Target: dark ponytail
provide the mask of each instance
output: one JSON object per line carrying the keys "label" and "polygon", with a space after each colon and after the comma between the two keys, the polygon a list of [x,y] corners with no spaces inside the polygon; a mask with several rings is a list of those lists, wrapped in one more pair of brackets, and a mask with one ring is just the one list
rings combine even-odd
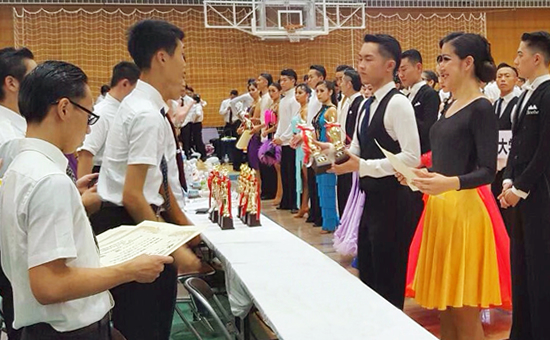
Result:
{"label": "dark ponytail", "polygon": [[332,105],[333,103],[336,107],[338,104],[338,98],[335,87],[335,83],[331,81],[323,80],[316,85],[316,89],[319,85],[325,85],[329,91],[332,91],[331,99]]}
{"label": "dark ponytail", "polygon": [[464,59],[470,55],[474,60],[474,71],[476,78],[483,82],[489,82],[495,80],[497,70],[491,53],[490,44],[485,37],[477,34],[458,32],[452,32],[440,41],[440,49],[446,42],[452,45],[456,54],[457,54],[460,59]]}

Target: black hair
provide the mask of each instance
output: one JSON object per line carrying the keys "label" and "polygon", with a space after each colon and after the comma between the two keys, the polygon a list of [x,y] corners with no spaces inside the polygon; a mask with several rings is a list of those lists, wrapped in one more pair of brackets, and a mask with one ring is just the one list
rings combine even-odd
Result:
{"label": "black hair", "polygon": [[105,96],[111,89],[111,87],[109,85],[105,84],[100,87],[100,91],[101,95]]}
{"label": "black hair", "polygon": [[118,63],[118,64],[114,66],[110,86],[111,88],[116,86],[119,82],[125,79],[129,81],[131,85],[134,85],[138,80],[140,76],[140,71],[136,64],[131,62],[123,61]]}
{"label": "black hair", "polygon": [[422,64],[423,63],[421,54],[418,50],[414,49],[411,49],[404,51],[401,56],[401,59],[403,59],[407,58],[412,64],[416,64],[418,63]]}
{"label": "black hair", "polygon": [[550,63],[550,33],[543,31],[536,31],[538,32],[524,33],[523,34],[520,41],[524,42],[527,46],[527,47],[533,50],[542,54],[544,58],[545,65],[548,66]]}
{"label": "black hair", "polygon": [[292,69],[285,69],[281,71],[280,75],[282,76],[286,76],[290,78],[294,79],[295,83],[297,80],[297,73]]}
{"label": "black hair", "polygon": [[336,92],[335,85],[335,83],[331,81],[323,80],[316,84],[316,88],[321,85],[325,85],[329,91],[332,91],[331,100],[331,102],[335,105],[339,104],[338,103],[338,96]]}
{"label": "black hair", "polygon": [[172,57],[179,41],[183,40],[184,36],[184,32],[176,26],[166,21],[147,19],[138,22],[129,29],[128,38],[128,49],[129,53],[140,70],[146,70],[150,69],[153,56],[159,51],[164,50]]}
{"label": "black hair", "polygon": [[302,78],[304,82],[308,82],[306,81],[310,78],[309,77],[307,74],[302,77]]}
{"label": "black hair", "polygon": [[282,91],[282,88],[279,82],[273,82],[268,86],[272,86],[275,87],[280,91]]}
{"label": "black hair", "polygon": [[459,32],[454,32],[441,39],[439,44],[440,48],[446,43],[452,44],[455,53],[461,60],[471,55],[474,60],[474,71],[477,79],[483,82],[489,82],[495,79],[496,73],[496,69],[493,58],[491,55],[490,43],[482,36],[478,34]]}
{"label": "black hair", "polygon": [[187,86],[186,84],[186,88],[185,86],[186,90],[190,91],[194,93],[194,89],[190,86]]}
{"label": "black hair", "polygon": [[62,98],[67,98],[77,102],[86,96],[86,91],[88,78],[84,72],[78,67],[69,63],[58,61],[46,61],[35,68],[29,75],[24,78],[19,92],[18,103],[21,115],[26,119],[28,123],[34,122],[39,123],[43,121],[47,114],[50,107]]}
{"label": "black hair", "polygon": [[437,84],[438,82],[438,77],[437,73],[431,70],[424,70],[423,73],[425,74],[428,81],[434,81],[434,84]]}
{"label": "black hair", "polygon": [[260,76],[267,80],[268,86],[270,86],[273,82],[273,78],[271,74],[267,73],[261,73]]}
{"label": "black hair", "polygon": [[195,94],[195,96],[194,94],[192,98],[196,103],[200,103],[201,102],[201,98],[199,94]]}
{"label": "black hair", "polygon": [[312,92],[312,90],[308,85],[307,83],[301,83],[297,85],[296,88],[297,89],[301,88],[302,90],[308,94],[308,97],[311,96]]}
{"label": "black hair", "polygon": [[249,81],[247,85],[247,90],[249,90],[250,86],[254,86],[254,87],[258,88],[258,86],[256,80],[252,80],[254,81]]}
{"label": "black hair", "polygon": [[326,79],[326,70],[324,66],[320,65],[311,65],[309,69],[311,70],[315,70],[318,74],[318,75],[323,77],[323,79]]}
{"label": "black hair", "polygon": [[238,91],[234,89],[235,90],[231,90],[230,92],[230,95],[238,96]]}
{"label": "black hair", "polygon": [[518,77],[519,80],[523,82],[526,82],[526,78],[522,77]]}
{"label": "black hair", "polygon": [[374,43],[378,44],[379,53],[384,57],[395,61],[395,66],[393,72],[395,73],[399,68],[401,60],[401,48],[399,42],[393,37],[389,35],[385,34],[366,34],[364,38],[364,43]]}
{"label": "black hair", "polygon": [[346,69],[344,72],[344,76],[346,76],[350,78],[354,91],[360,91],[361,89],[362,84],[361,79],[359,74],[356,70],[352,69]]}
{"label": "black hair", "polygon": [[349,69],[353,69],[354,68],[348,65],[338,65],[336,68],[336,72],[342,72]]}
{"label": "black hair", "polygon": [[509,68],[513,70],[515,73],[517,78],[518,74],[518,72],[516,68],[506,63],[500,63],[497,67],[497,71],[503,68]]}
{"label": "black hair", "polygon": [[24,77],[27,72],[27,67],[25,64],[25,59],[34,59],[33,53],[28,49],[23,47],[23,48],[16,49],[12,47],[8,47],[0,50],[0,100],[4,100],[6,94],[4,92],[3,87],[5,80],[8,76],[12,76],[20,83],[22,82]]}

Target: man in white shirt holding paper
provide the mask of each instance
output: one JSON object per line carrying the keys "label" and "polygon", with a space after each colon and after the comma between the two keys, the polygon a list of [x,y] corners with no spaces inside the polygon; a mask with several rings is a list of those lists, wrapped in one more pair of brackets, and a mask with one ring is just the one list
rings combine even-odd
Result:
{"label": "man in white shirt holding paper", "polygon": [[98,119],[92,112],[93,100],[86,76],[78,67],[64,62],[49,61],[39,66],[27,76],[21,85],[19,107],[28,124],[27,137],[21,144],[21,151],[9,166],[0,189],[0,244],[2,251],[2,265],[14,288],[15,314],[14,328],[22,329],[22,339],[75,339],[76,334],[80,340],[110,340],[109,314],[112,304],[107,289],[130,281],[153,282],[163,269],[165,264],[173,261],[172,257],[144,255],[117,266],[100,268],[97,246],[79,192],[65,171],[68,162],[63,153],[71,153],[81,144],[89,127]]}
{"label": "man in white shirt holding paper", "polygon": [[80,178],[85,175],[98,172],[101,166],[105,143],[110,126],[115,116],[122,101],[135,87],[140,75],[140,71],[134,63],[123,61],[114,66],[111,80],[110,91],[106,93],[104,99],[98,104],[94,105],[94,113],[102,117],[95,125],[91,127],[91,133],[87,135],[81,148],[78,153],[78,164],[77,177]]}

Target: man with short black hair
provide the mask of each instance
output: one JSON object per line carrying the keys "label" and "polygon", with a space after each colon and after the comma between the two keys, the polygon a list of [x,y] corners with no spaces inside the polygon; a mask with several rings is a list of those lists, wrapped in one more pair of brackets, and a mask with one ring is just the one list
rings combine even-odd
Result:
{"label": "man with short black hair", "polygon": [[341,87],[342,85],[342,80],[344,76],[344,72],[349,69],[353,69],[353,67],[346,65],[339,65],[336,67],[335,78],[335,84],[337,89],[339,89],[338,94],[337,92],[338,98],[338,102],[340,103],[344,98],[343,91]]}
{"label": "man with short black hair", "polygon": [[77,177],[79,178],[91,173],[98,173],[101,166],[105,143],[110,126],[115,116],[122,101],[135,87],[140,75],[140,71],[134,63],[123,61],[114,66],[110,86],[110,91],[106,93],[104,99],[94,107],[94,113],[102,118],[91,129],[91,133],[86,136],[84,143],[78,153],[78,166]]}
{"label": "man with short black hair", "polygon": [[525,77],[527,81],[525,88],[519,99],[512,117],[512,126],[513,140],[504,175],[503,190],[499,197],[502,208],[516,207],[515,219],[512,226],[511,241],[512,299],[513,313],[510,340],[529,340],[550,339],[550,289],[550,205],[550,142],[550,76],[548,69],[550,62],[550,33],[542,31],[523,34],[514,63],[521,77]]}
{"label": "man with short black hair", "polygon": [[416,226],[412,220],[410,205],[411,193],[409,188],[400,185],[394,177],[395,171],[389,161],[378,147],[377,142],[385,149],[393,153],[408,167],[417,167],[420,162],[420,144],[414,114],[414,110],[409,100],[395,89],[394,76],[400,65],[401,57],[401,49],[397,40],[389,35],[379,34],[374,35],[366,34],[359,56],[358,70],[363,84],[371,84],[375,95],[365,100],[361,108],[356,131],[350,149],[350,160],[340,165],[334,164],[331,171],[341,174],[359,171],[360,187],[365,192],[366,198],[358,234],[358,265],[361,280],[398,308],[402,309],[404,302],[406,274],[409,247]]}
{"label": "man with short black hair", "polygon": [[[168,163],[167,146],[174,136],[167,115],[168,109],[166,101],[180,98],[186,65],[183,47],[184,32],[169,22],[158,20],[143,20],[131,27],[128,36],[128,51],[142,73],[135,89],[122,102],[113,122],[106,141],[103,162],[98,181],[98,192],[103,201],[102,209],[91,217],[94,230],[99,233],[120,225],[134,225],[146,220],[162,220],[179,225],[192,224],[181,210],[170,186],[172,174]],[[157,280],[149,285],[130,283],[111,290],[115,301],[113,320],[115,325],[127,339],[168,340],[170,332],[176,294],[177,268],[168,264]],[[178,255],[174,253],[178,265]]]}
{"label": "man with short black hair", "polygon": [[144,255],[116,266],[100,267],[100,260],[94,236],[77,188],[65,172],[68,162],[63,153],[72,153],[82,142],[87,131],[99,118],[92,113],[93,99],[84,72],[76,66],[64,62],[48,61],[39,66],[24,79],[19,95],[19,106],[22,116],[27,120],[27,138],[21,140],[20,152],[10,165],[4,177],[0,193],[0,246],[2,250],[2,265],[14,288],[15,315],[14,328],[22,330],[21,338],[25,340],[52,339],[111,340],[109,313],[112,303],[107,290],[124,283],[135,281],[146,283],[155,281],[165,264],[173,262],[172,257]]}

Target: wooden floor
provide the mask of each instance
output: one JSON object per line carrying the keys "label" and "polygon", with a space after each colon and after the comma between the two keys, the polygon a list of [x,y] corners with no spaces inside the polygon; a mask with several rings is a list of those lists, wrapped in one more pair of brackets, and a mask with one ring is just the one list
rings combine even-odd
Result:
{"label": "wooden floor", "polygon": [[[320,228],[313,227],[313,224],[306,223],[304,219],[298,219],[294,218],[289,211],[276,210],[271,201],[263,201],[263,213],[267,216],[286,229],[318,249],[337,262],[345,265],[349,259],[342,259],[340,255],[334,251],[332,246],[333,238],[332,234],[326,235],[320,234]],[[503,310],[495,309],[482,311],[481,316],[487,340],[500,340],[508,338],[511,322],[511,313]],[[439,337],[440,333],[439,320],[439,311],[427,310],[421,307],[412,299],[406,300],[404,312],[432,333]]]}

